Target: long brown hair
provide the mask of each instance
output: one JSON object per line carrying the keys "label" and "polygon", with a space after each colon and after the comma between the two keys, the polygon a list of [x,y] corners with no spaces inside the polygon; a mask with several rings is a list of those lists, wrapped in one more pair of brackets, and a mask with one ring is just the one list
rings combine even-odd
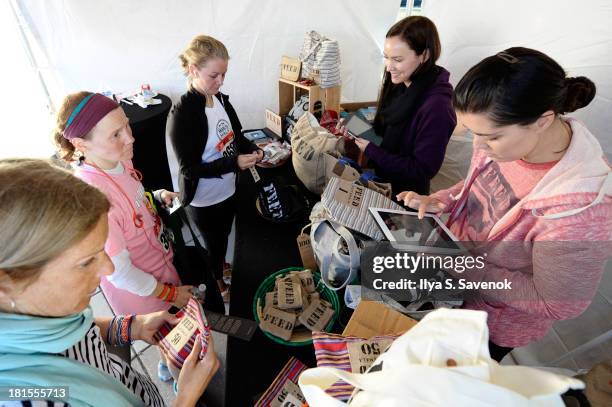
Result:
{"label": "long brown hair", "polygon": [[[421,73],[426,72],[434,66],[440,55],[441,51],[441,45],[436,26],[431,20],[423,16],[410,16],[399,21],[390,28],[386,34],[386,38],[398,37],[408,45],[417,55],[421,55],[427,51],[430,57],[411,75],[411,80],[415,78]],[[376,129],[382,128],[382,120],[381,112],[384,107],[390,93],[394,86],[391,80],[391,74],[385,70],[377,104],[377,110],[374,122]]]}

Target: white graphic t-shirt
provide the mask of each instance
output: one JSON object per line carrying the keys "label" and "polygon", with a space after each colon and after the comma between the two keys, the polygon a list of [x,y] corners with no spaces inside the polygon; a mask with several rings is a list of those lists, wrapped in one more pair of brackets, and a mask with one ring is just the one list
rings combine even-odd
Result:
{"label": "white graphic t-shirt", "polygon": [[[237,155],[237,148],[234,133],[228,116],[224,108],[217,98],[213,96],[213,108],[206,107],[205,110],[208,121],[208,137],[206,146],[202,155],[202,163],[211,162],[219,158]],[[213,205],[223,201],[233,195],[235,191],[235,173],[231,172],[222,175],[220,178],[200,178],[194,198],[190,204],[191,206],[201,207]]]}

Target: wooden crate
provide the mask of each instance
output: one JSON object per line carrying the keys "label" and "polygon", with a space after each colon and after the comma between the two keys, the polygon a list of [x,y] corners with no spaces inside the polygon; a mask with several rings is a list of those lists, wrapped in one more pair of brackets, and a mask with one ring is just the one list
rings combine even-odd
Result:
{"label": "wooden crate", "polygon": [[339,86],[323,89],[316,85],[309,86],[300,84],[300,83],[281,78],[279,81],[279,114],[283,116],[289,113],[295,102],[303,95],[308,95],[309,99],[309,112],[313,113],[316,102],[321,102],[322,106],[322,110],[333,110],[337,112],[340,110],[340,99],[341,87]]}

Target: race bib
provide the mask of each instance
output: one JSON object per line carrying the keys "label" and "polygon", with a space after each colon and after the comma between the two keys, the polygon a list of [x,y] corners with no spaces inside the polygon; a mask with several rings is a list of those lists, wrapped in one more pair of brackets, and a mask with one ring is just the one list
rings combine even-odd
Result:
{"label": "race bib", "polygon": [[229,122],[221,118],[217,124],[216,129],[217,137],[219,138],[219,142],[215,146],[216,150],[222,153],[224,157],[229,157],[237,155],[237,151],[235,143],[235,136]]}

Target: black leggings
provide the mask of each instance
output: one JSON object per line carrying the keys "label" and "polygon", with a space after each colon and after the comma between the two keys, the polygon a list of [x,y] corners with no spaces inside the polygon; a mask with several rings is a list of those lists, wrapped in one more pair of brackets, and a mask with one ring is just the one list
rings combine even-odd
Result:
{"label": "black leggings", "polygon": [[228,237],[230,233],[235,213],[235,194],[220,203],[205,207],[195,207],[190,205],[186,207],[187,212],[198,228],[205,242],[207,248],[210,254],[211,262],[211,268],[215,279],[220,280],[223,276],[222,272],[228,244]]}

